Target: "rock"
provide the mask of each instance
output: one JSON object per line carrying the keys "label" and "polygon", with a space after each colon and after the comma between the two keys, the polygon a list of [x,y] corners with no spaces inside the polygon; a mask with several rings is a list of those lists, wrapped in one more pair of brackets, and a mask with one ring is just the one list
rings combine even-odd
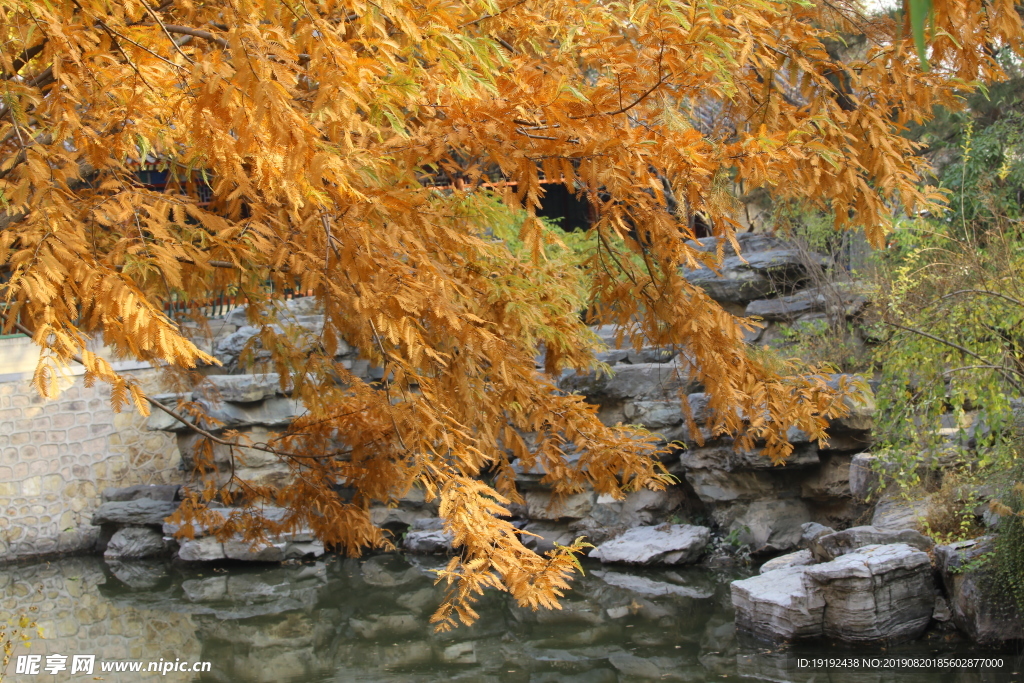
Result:
{"label": "rock", "polygon": [[658,581],[632,574],[595,570],[590,574],[599,578],[609,585],[642,595],[655,597],[666,596],[673,596],[697,599],[707,599],[713,597],[713,591]]}
{"label": "rock", "polygon": [[930,551],[934,545],[933,541],[916,530],[910,529],[904,529],[896,531],[878,529],[872,526],[861,526],[819,537],[817,541],[821,549],[824,561],[828,561],[870,545],[880,545],[901,543],[909,545],[919,550],[926,552]]}
{"label": "rock", "polygon": [[950,607],[949,602],[944,596],[938,595],[935,600],[935,604],[932,615],[932,619],[938,622],[943,623],[949,622],[953,617],[952,611]]}
{"label": "rock", "polygon": [[140,498],[135,500],[121,501],[113,501],[102,504],[93,515],[91,523],[97,525],[112,523],[133,526],[162,525],[165,518],[172,514],[178,509],[179,503],[165,500],[155,500],[148,498]]}
{"label": "rock", "polygon": [[818,562],[829,561],[824,550],[819,543],[819,539],[825,536],[835,533],[833,529],[818,523],[813,522],[809,522],[801,525],[801,535],[800,546],[809,550]]}
{"label": "rock", "polygon": [[732,603],[736,611],[736,628],[767,640],[790,640],[819,637],[823,634],[825,601],[819,588],[804,577],[809,567],[801,566],[790,566],[731,583]]}
{"label": "rock", "polygon": [[522,530],[530,535],[523,535],[523,542],[526,547],[534,549],[538,553],[542,554],[555,549],[555,544],[564,545],[571,544],[578,535],[568,528],[568,524],[548,521],[538,521],[527,524]]}
{"label": "rock", "polygon": [[180,489],[180,485],[136,485],[122,488],[109,487],[103,490],[101,499],[103,503],[110,502],[121,502],[135,500],[144,498],[161,501],[174,501]]}
{"label": "rock", "polygon": [[601,544],[588,555],[605,563],[651,564],[655,563],[672,564],[683,564],[695,562],[703,554],[710,539],[710,529],[701,526],[664,524],[656,527],[637,527],[629,530],[618,537]]}
{"label": "rock", "polygon": [[235,537],[223,543],[223,551],[225,559],[260,562],[279,562],[285,559],[285,542],[271,543],[262,542],[254,544]]}
{"label": "rock", "polygon": [[991,562],[987,561],[994,551],[994,539],[990,536],[947,545],[936,546],[934,552],[936,563],[949,599],[953,622],[960,631],[979,644],[993,646],[1021,639],[1024,624],[1014,602],[995,587],[995,577]]}
{"label": "rock", "polygon": [[778,494],[779,483],[778,478],[767,472],[740,471],[734,472],[715,469],[695,469],[685,471],[685,477],[699,498],[706,504],[772,498]]}
{"label": "rock", "polygon": [[471,641],[467,642],[456,643],[445,648],[442,653],[442,660],[447,664],[465,665],[477,663],[477,658],[475,650],[475,643]]}
{"label": "rock", "polygon": [[629,399],[640,400],[668,400],[678,396],[682,392],[687,394],[697,390],[700,386],[689,377],[684,365],[677,362],[670,363],[651,363],[632,365],[616,365],[612,376],[602,372],[577,373],[571,370],[565,372],[559,382],[559,387],[564,390],[585,396],[589,402],[599,404],[614,403]]}
{"label": "rock", "polygon": [[745,313],[746,317],[759,317],[765,320],[780,322],[792,322],[803,314],[813,312],[824,312],[826,303],[824,295],[814,289],[807,289],[788,296],[751,301],[746,308]]}
{"label": "rock", "polygon": [[280,377],[278,373],[261,373],[259,374],[224,375],[207,375],[204,380],[204,385],[208,384],[212,391],[211,399],[218,399],[223,402],[242,403],[250,403],[274,397],[281,393],[280,384]]}
{"label": "rock", "polygon": [[214,537],[210,536],[203,537],[191,540],[179,540],[179,546],[178,555],[179,559],[188,562],[217,561],[225,559],[225,556],[223,544]]}
{"label": "rock", "polygon": [[647,679],[661,679],[663,673],[661,669],[649,660],[624,652],[617,652],[608,657],[608,662],[623,675],[636,678]]}
{"label": "rock", "polygon": [[160,555],[166,551],[167,545],[161,533],[147,527],[123,527],[115,532],[108,543],[103,557],[108,560],[123,559],[137,559]]}
{"label": "rock", "polygon": [[851,495],[861,501],[869,501],[879,489],[881,484],[881,479],[875,465],[877,458],[869,453],[861,453],[853,456],[850,464],[849,483]]}
{"label": "rock", "polygon": [[881,530],[920,529],[920,520],[925,517],[930,503],[929,498],[907,500],[895,495],[885,495],[876,505],[870,525]]}
{"label": "rock", "polygon": [[585,517],[592,509],[597,496],[591,490],[566,496],[558,496],[549,491],[537,490],[526,492],[525,496],[529,519],[537,520],[579,519]]}
{"label": "rock", "polygon": [[301,559],[310,557],[317,558],[321,557],[326,552],[323,543],[319,541],[314,541],[310,542],[288,542],[285,544],[284,555],[285,559]]}
{"label": "rock", "polygon": [[714,300],[726,303],[742,304],[765,297],[776,292],[779,286],[790,286],[806,277],[807,272],[799,251],[794,249],[777,249],[763,252],[744,253],[744,257],[735,256],[726,258],[722,261],[719,274],[707,268],[685,271],[684,276],[690,283],[702,288]]}
{"label": "rock", "polygon": [[453,552],[453,536],[441,530],[414,530],[408,532],[402,542],[403,547],[410,552],[430,554],[449,554]]}
{"label": "rock", "polygon": [[820,456],[822,466],[801,481],[801,497],[808,499],[823,500],[827,501],[838,498],[851,497],[850,480],[850,470],[851,456],[834,454]]}
{"label": "rock", "polygon": [[775,558],[764,563],[759,570],[759,574],[764,574],[770,571],[783,568],[797,566],[807,566],[815,563],[816,560],[809,549],[804,549]]}
{"label": "rock", "polygon": [[805,569],[805,576],[819,586],[826,606],[823,621],[824,635],[850,642],[878,642],[895,643],[914,639],[922,635],[931,618],[934,607],[935,588],[929,555],[907,544],[867,545],[828,563],[813,565]]}
{"label": "rock", "polygon": [[792,550],[798,547],[802,534],[802,525],[808,521],[810,516],[806,504],[799,499],[786,498],[777,500],[770,499],[751,502],[736,515],[728,525],[730,532],[737,534],[740,545],[749,545],[753,550],[764,553],[772,553]]}
{"label": "rock", "polygon": [[713,445],[690,448],[680,454],[680,467],[686,470],[716,470],[730,472],[752,470],[759,471],[763,470],[776,472],[798,468],[818,466],[820,462],[817,447],[809,443],[797,444],[790,456],[784,463],[777,465],[758,450],[737,450],[728,439],[720,439]]}
{"label": "rock", "polygon": [[847,382],[858,381],[864,384],[860,389],[852,388],[852,393],[843,400],[843,405],[847,407],[849,411],[847,415],[830,421],[829,431],[847,430],[852,431],[867,431],[873,428],[873,420],[877,407],[872,390],[864,378],[857,375],[833,375],[827,383],[833,389],[838,388],[841,380],[845,378]]}

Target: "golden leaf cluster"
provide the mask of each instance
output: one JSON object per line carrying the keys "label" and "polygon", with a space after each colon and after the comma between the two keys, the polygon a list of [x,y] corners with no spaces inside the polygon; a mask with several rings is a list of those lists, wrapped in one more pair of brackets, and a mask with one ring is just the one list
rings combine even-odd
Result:
{"label": "golden leaf cluster", "polygon": [[[735,231],[725,184],[738,183],[833,211],[840,227],[862,226],[877,243],[895,204],[909,212],[934,198],[919,186],[920,162],[902,131],[980,80],[1001,76],[994,52],[1020,49],[1021,22],[1011,0],[936,0],[929,71],[921,70],[907,26],[889,17],[868,16],[853,0],[637,0],[0,0],[0,258],[6,330],[20,324],[46,352],[36,386],[50,392],[53,365],[80,359],[90,379],[111,383],[116,404],[147,401],[137,388],[85,348],[96,335],[119,354],[181,369],[212,362],[163,310],[169,300],[200,307],[228,286],[243,295],[282,381],[309,410],[272,444],[254,445],[287,458],[297,476],[279,489],[236,482],[239,501],[271,500],[295,511],[281,526],[311,525],[327,543],[351,552],[388,541],[369,521],[370,502],[394,502],[414,485],[439,498],[446,525],[463,550],[443,574],[455,593],[435,618],[442,625],[472,620],[471,597],[487,586],[504,587],[525,605],[553,606],[574,566],[572,546],[538,558],[501,515],[505,502],[519,500],[510,461],[542,466],[557,493],[591,488],[612,495],[666,484],[650,435],[630,427],[606,427],[579,397],[559,394],[554,379],[565,368],[592,368],[595,345],[578,312],[588,305],[593,321],[637,326],[651,343],[686,349],[690,370],[711,394],[719,430],[739,434],[741,446],[761,443],[776,461],[789,453],[784,433],[793,424],[817,437],[840,404],[819,375],[782,376],[749,356],[742,341],[744,324],[686,281],[680,268],[716,264],[722,255],[695,250],[687,216],[701,211],[725,244]],[[581,267],[559,272],[546,259],[544,232],[535,217],[544,182],[560,182],[593,207],[595,247]],[[325,330],[312,351],[273,328],[272,292],[294,287],[313,292],[325,313]],[[497,175],[504,205],[526,209],[522,256],[492,237],[479,184]],[[385,368],[387,381],[375,388],[358,381],[334,356],[343,340]],[[139,182],[142,165],[168,173],[165,189]],[[201,522],[210,490],[192,499],[182,515]],[[697,125],[698,111],[715,102],[714,125]],[[259,534],[240,517],[227,530]],[[549,353],[545,374],[534,369],[540,349]],[[438,190],[432,179],[457,179],[456,189]],[[666,211],[669,193],[680,210]]]}

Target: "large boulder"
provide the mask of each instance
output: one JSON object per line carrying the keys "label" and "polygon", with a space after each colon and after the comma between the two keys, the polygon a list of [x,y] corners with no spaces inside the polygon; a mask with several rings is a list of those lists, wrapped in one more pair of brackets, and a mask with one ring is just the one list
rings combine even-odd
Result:
{"label": "large boulder", "polygon": [[655,527],[634,527],[616,538],[601,544],[588,555],[605,563],[650,564],[684,564],[696,562],[704,552],[711,536],[710,529],[702,526],[665,524]]}
{"label": "large boulder", "polygon": [[177,510],[179,503],[174,501],[140,498],[135,500],[121,501],[114,501],[103,503],[93,515],[91,523],[95,525],[108,524],[116,524],[132,526],[162,525],[165,518]]}
{"label": "large boulder", "polygon": [[806,580],[807,566],[789,566],[731,583],[732,603],[736,611],[736,628],[763,639],[774,640],[793,640],[820,637],[823,632],[825,602],[821,592],[816,585]]}
{"label": "large boulder", "polygon": [[578,373],[572,370],[565,371],[559,382],[559,387],[563,390],[583,395],[590,403],[605,404],[620,402],[628,399],[643,400],[667,400],[678,396],[680,392],[689,393],[696,391],[700,386],[688,376],[686,365],[675,361],[668,363],[649,363],[630,365],[616,365],[612,374],[597,372]]}
{"label": "large boulder", "polygon": [[1002,593],[996,588],[993,568],[989,560],[994,552],[994,539],[989,536],[936,547],[934,553],[937,567],[942,578],[949,599],[953,622],[961,632],[980,644],[993,645],[1020,640],[1024,637],[1024,622],[1012,598]]}
{"label": "large boulder", "polygon": [[821,557],[822,561],[828,561],[870,545],[906,544],[925,552],[930,551],[934,545],[933,541],[914,529],[890,530],[878,529],[872,526],[859,526],[822,536],[816,540],[821,549]]}
{"label": "large boulder", "polygon": [[161,555],[166,551],[167,545],[162,534],[148,527],[124,527],[115,532],[108,542],[104,555],[106,560],[137,559]]}
{"label": "large boulder", "polygon": [[824,604],[823,634],[849,642],[881,642],[892,643],[915,639],[924,633],[933,613],[936,593],[929,556],[917,548],[902,544],[864,546],[831,562],[806,567],[805,576],[818,585]]}

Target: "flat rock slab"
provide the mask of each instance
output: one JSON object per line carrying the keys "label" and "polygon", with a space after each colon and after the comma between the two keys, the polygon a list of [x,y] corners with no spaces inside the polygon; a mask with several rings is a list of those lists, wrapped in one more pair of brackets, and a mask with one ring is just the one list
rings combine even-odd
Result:
{"label": "flat rock slab", "polygon": [[629,574],[596,570],[590,573],[594,576],[599,578],[609,585],[618,588],[642,595],[652,597],[671,596],[698,599],[707,599],[713,597],[714,593],[710,590],[678,585]]}
{"label": "flat rock slab", "polygon": [[97,525],[111,523],[132,526],[162,525],[165,518],[174,513],[179,507],[179,502],[144,498],[125,501],[113,501],[102,504],[93,515],[91,523]]}
{"label": "flat rock slab", "polygon": [[648,564],[683,564],[696,562],[704,552],[711,535],[710,529],[701,526],[664,524],[656,527],[649,526],[630,529],[621,535],[600,545],[588,555],[605,563]]}
{"label": "flat rock slab", "polygon": [[122,502],[145,498],[163,501],[174,501],[181,487],[177,485],[135,485],[121,488],[112,487],[104,489],[102,493],[102,502]]}
{"label": "flat rock slab", "polygon": [[930,551],[934,545],[934,541],[914,529],[891,530],[879,529],[872,526],[860,526],[825,535],[815,539],[823,554],[822,560],[829,561],[870,545],[906,544],[925,552]]}
{"label": "flat rock slab", "polygon": [[827,608],[824,614],[823,629],[824,635],[850,642],[901,642],[914,639],[923,634],[934,612],[936,592],[929,555],[905,543],[883,545],[869,545],[831,561],[805,568],[805,575],[819,587]]}
{"label": "flat rock slab", "polygon": [[780,556],[766,562],[760,568],[759,573],[764,574],[774,570],[788,567],[801,566],[808,566],[814,564],[816,560],[809,549],[804,549],[795,552]]}
{"label": "flat rock slab", "polygon": [[805,575],[809,567],[803,566],[789,566],[731,583],[732,603],[736,611],[736,628],[768,640],[792,640],[819,637],[823,634],[825,603],[822,593],[815,584],[807,580]]}

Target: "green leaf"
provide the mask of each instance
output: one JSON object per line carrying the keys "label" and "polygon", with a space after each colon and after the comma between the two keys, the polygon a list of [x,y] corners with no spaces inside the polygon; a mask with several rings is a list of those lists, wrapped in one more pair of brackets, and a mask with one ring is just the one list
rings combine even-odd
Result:
{"label": "green leaf", "polygon": [[907,0],[913,38],[919,59],[923,70],[927,72],[930,67],[926,56],[925,23],[931,14],[932,10],[932,4],[931,0]]}

